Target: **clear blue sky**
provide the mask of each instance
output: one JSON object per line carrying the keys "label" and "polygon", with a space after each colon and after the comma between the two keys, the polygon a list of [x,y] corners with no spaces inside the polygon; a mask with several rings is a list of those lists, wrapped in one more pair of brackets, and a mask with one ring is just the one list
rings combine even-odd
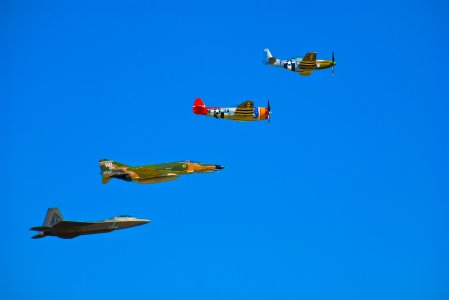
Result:
{"label": "clear blue sky", "polygon": [[[0,299],[196,299],[287,299],[449,299],[449,132],[449,6],[446,1],[366,1],[290,2],[278,1],[172,2],[163,4],[144,1],[3,1],[0,5],[0,49],[1,153],[2,246],[0,250]],[[138,185],[115,180],[102,186],[97,162],[103,157],[133,165],[159,163],[188,159],[225,165],[225,170],[213,174],[185,176],[176,181],[152,185]],[[30,227],[40,225],[48,207],[59,207],[66,219],[90,221],[123,214],[154,220],[151,224],[108,234],[84,236],[69,241],[50,237],[32,241]],[[271,127],[264,122],[238,123],[193,115],[191,107],[196,96],[211,105],[235,105],[249,98],[264,106],[269,98],[273,109]],[[328,59],[335,50],[337,64],[334,79],[328,69],[306,77],[261,64],[265,46],[280,58],[301,56],[308,51],[317,51],[319,58]]]}

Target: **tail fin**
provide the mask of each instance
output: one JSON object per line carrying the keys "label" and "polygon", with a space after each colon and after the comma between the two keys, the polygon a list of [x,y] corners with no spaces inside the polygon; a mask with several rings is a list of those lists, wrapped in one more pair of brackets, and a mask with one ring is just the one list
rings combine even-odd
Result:
{"label": "tail fin", "polygon": [[194,103],[193,108],[193,112],[196,114],[200,114],[205,115],[207,113],[207,109],[203,101],[199,98],[197,98]]}
{"label": "tail fin", "polygon": [[58,208],[48,208],[46,216],[43,225],[41,226],[33,227],[29,230],[40,231],[40,233],[34,236],[32,236],[33,239],[42,238],[48,235],[47,231],[53,227],[56,224],[64,220]]}
{"label": "tail fin", "polygon": [[272,63],[276,62],[276,58],[272,56],[272,55],[269,49],[267,48],[264,49],[265,54],[264,63],[267,64],[274,64]]}
{"label": "tail fin", "polygon": [[63,220],[62,214],[60,212],[58,208],[49,208],[46,215],[43,225],[45,227],[50,227]]}
{"label": "tail fin", "polygon": [[264,52],[266,53],[267,58],[269,58],[273,57],[269,49],[267,47],[265,50],[264,48]]}
{"label": "tail fin", "polygon": [[111,180],[112,179],[114,175],[119,175],[124,173],[124,171],[119,169],[121,167],[130,167],[126,165],[121,163],[106,159],[101,159],[99,162],[102,178],[102,183],[105,184]]}

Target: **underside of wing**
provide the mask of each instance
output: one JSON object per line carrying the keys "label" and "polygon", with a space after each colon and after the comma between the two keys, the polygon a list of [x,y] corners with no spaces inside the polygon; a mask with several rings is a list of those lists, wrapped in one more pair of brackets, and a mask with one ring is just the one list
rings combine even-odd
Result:
{"label": "underside of wing", "polygon": [[61,221],[53,226],[53,228],[66,228],[79,227],[88,225],[97,224],[94,222],[85,222],[67,221]]}
{"label": "underside of wing", "polygon": [[301,70],[297,72],[299,73],[299,74],[303,76],[307,76],[312,75],[310,74],[314,71],[312,70]]}
{"label": "underside of wing", "polygon": [[247,119],[253,119],[254,117],[254,102],[249,100],[240,104],[237,108],[234,114],[234,117],[244,120]]}
{"label": "underside of wing", "polygon": [[175,174],[164,174],[164,175],[157,177],[147,178],[141,179],[137,182],[144,184],[156,183],[170,181],[175,180],[179,178],[179,176]]}
{"label": "underside of wing", "polygon": [[302,69],[308,69],[308,70],[317,68],[316,67],[316,52],[307,52],[301,61],[299,65],[299,68]]}

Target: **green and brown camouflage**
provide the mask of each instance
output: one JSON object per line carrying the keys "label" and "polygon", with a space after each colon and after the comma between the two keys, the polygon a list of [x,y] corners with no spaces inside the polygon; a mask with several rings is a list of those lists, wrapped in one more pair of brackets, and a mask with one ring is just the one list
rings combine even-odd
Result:
{"label": "green and brown camouflage", "polygon": [[223,169],[224,166],[212,164],[205,164],[197,162],[189,161],[174,162],[159,164],[140,166],[133,167],[121,163],[106,159],[103,159],[99,161],[102,178],[102,183],[105,184],[113,178],[119,179],[130,182],[134,182],[143,184],[164,182],[177,179],[181,175],[195,173],[205,173],[217,171]]}

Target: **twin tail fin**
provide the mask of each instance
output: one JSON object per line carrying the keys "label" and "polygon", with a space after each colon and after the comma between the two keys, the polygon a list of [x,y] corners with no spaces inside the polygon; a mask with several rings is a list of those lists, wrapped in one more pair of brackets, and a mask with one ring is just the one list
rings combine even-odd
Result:
{"label": "twin tail fin", "polygon": [[49,208],[48,210],[42,226],[32,227],[30,230],[40,231],[40,233],[34,236],[31,237],[34,239],[42,238],[46,236],[47,236],[46,230],[50,229],[56,224],[64,220],[58,208]]}

